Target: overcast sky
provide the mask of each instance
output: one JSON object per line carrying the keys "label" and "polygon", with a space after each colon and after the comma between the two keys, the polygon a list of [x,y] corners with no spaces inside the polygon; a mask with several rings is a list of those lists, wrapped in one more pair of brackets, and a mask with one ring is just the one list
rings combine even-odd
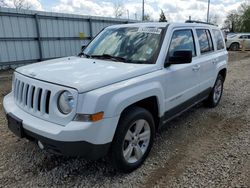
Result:
{"label": "overcast sky", "polygon": [[[124,9],[124,13],[123,18],[127,18],[129,13],[130,18],[134,20],[136,16],[138,20],[141,19],[141,14],[142,0],[52,0],[26,0],[33,4],[34,9],[48,11],[79,14],[99,16],[103,16],[114,17],[114,3],[120,2],[120,4],[123,4]],[[152,19],[157,20],[159,19],[160,10],[162,9],[165,13],[169,20],[173,22],[181,22],[187,20],[189,16],[192,16],[192,19],[201,20],[205,21],[206,17],[207,9],[207,0],[145,0],[145,14],[149,14]],[[249,2],[250,0],[211,0],[211,15],[218,15],[218,21],[221,26],[228,12],[235,10],[239,7],[241,3],[248,1]]]}

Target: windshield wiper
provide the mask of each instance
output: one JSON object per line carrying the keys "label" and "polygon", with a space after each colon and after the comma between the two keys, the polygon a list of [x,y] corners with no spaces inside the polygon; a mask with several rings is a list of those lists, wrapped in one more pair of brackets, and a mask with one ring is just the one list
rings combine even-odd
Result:
{"label": "windshield wiper", "polygon": [[80,52],[78,55],[79,57],[84,56],[87,58],[90,58],[91,56],[83,52]]}
{"label": "windshield wiper", "polygon": [[113,56],[109,54],[103,54],[101,55],[92,55],[89,57],[94,58],[109,59],[113,60],[118,61],[126,62],[128,60],[126,58],[115,56]]}

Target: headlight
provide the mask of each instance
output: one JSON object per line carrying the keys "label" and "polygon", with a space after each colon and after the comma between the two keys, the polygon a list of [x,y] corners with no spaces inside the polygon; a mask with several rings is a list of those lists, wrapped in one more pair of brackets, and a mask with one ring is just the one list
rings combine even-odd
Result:
{"label": "headlight", "polygon": [[68,114],[72,111],[75,106],[75,100],[72,94],[68,91],[66,91],[62,92],[59,96],[58,101],[58,108],[60,112],[64,114]]}

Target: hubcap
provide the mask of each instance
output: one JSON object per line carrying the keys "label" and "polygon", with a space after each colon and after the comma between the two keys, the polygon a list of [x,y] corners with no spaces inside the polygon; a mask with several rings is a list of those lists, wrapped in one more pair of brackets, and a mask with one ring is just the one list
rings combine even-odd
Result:
{"label": "hubcap", "polygon": [[141,159],[147,150],[150,141],[151,133],[150,127],[147,121],[143,119],[142,119],[135,121],[130,127],[127,132],[123,142],[123,155],[125,160],[129,163],[134,163]]}
{"label": "hubcap", "polygon": [[213,98],[215,103],[217,103],[220,99],[222,92],[222,81],[221,80],[217,80],[214,90]]}

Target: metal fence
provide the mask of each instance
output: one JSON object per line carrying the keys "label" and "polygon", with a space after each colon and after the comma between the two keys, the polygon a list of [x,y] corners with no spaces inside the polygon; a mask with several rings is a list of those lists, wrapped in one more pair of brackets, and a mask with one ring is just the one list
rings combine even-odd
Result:
{"label": "metal fence", "polygon": [[74,55],[80,52],[81,43],[87,43],[102,29],[107,26],[117,24],[128,23],[128,20],[102,17],[92,17],[77,15],[44,12],[27,10],[20,10],[4,8],[0,8],[0,67],[11,65],[17,65],[35,62],[60,57]]}

